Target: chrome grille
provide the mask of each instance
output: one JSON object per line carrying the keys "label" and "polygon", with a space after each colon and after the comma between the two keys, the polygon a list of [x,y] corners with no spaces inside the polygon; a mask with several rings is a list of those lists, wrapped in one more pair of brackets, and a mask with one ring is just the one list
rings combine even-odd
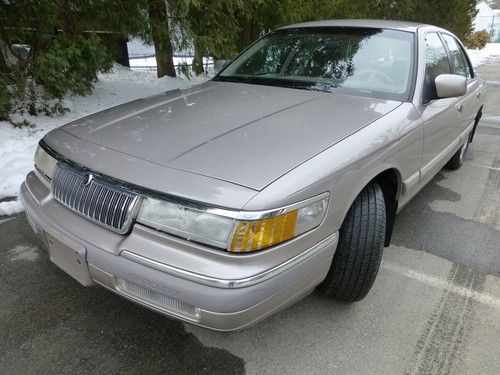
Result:
{"label": "chrome grille", "polygon": [[77,171],[69,167],[58,164],[54,170],[51,189],[53,197],[67,207],[81,215],[107,228],[119,233],[126,233],[130,228],[139,200],[139,196],[119,189],[90,177],[91,175]]}

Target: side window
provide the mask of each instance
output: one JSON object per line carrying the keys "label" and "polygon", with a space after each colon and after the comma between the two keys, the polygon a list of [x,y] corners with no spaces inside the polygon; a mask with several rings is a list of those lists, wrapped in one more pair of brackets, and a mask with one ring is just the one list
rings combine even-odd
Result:
{"label": "side window", "polygon": [[468,57],[467,56],[465,51],[463,47],[459,45],[459,48],[466,66],[467,76],[467,78],[474,78],[475,76],[473,68]]}
{"label": "side window", "polygon": [[475,77],[473,69],[469,59],[467,58],[463,48],[460,48],[461,53],[463,57],[464,61],[466,65],[467,74],[467,78],[473,78]]}
{"label": "side window", "polygon": [[471,78],[470,72],[468,66],[467,60],[466,60],[464,54],[463,56],[462,50],[455,39],[451,36],[446,34],[442,34],[443,39],[447,45],[450,52],[452,65],[454,70],[455,74],[461,75],[467,78]]}
{"label": "side window", "polygon": [[432,32],[425,35],[426,51],[426,70],[425,77],[424,98],[426,101],[431,100],[437,96],[436,92],[435,83],[436,77],[442,74],[451,74],[451,67],[447,52],[443,43],[437,33]]}

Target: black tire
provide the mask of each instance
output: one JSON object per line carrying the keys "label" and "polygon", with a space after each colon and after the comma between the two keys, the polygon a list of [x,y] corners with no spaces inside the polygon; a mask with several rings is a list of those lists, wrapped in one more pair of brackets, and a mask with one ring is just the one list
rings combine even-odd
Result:
{"label": "black tire", "polygon": [[386,213],[384,197],[380,186],[376,183],[371,183],[357,197],[349,210],[339,232],[339,243],[330,268],[325,280],[318,288],[319,292],[325,296],[348,302],[355,302],[364,298],[371,288],[377,276],[383,252],[386,227]]}
{"label": "black tire", "polygon": [[445,166],[446,169],[455,170],[459,169],[462,165],[465,159],[465,155],[468,148],[469,143],[467,140],[454,155],[450,160]]}

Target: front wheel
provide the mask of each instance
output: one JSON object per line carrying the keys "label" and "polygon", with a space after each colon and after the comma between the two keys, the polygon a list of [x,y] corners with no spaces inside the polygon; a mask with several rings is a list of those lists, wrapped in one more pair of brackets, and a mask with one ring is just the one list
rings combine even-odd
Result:
{"label": "front wheel", "polygon": [[386,214],[384,197],[380,186],[376,183],[370,183],[357,197],[349,210],[339,232],[339,243],[329,271],[325,279],[318,289],[321,294],[339,300],[349,302],[359,301],[367,295],[373,284],[378,273],[384,246],[386,223]]}

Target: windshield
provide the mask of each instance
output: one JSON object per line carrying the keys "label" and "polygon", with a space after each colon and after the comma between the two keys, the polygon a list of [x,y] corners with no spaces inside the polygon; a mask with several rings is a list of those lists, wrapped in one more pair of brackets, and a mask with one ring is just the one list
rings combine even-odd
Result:
{"label": "windshield", "polygon": [[239,82],[342,93],[361,96],[366,96],[403,101],[407,100],[411,87],[413,64],[413,48],[414,38],[412,33],[393,30],[336,27],[332,28],[304,28],[277,30],[257,42],[245,51],[215,78],[216,81]]}

